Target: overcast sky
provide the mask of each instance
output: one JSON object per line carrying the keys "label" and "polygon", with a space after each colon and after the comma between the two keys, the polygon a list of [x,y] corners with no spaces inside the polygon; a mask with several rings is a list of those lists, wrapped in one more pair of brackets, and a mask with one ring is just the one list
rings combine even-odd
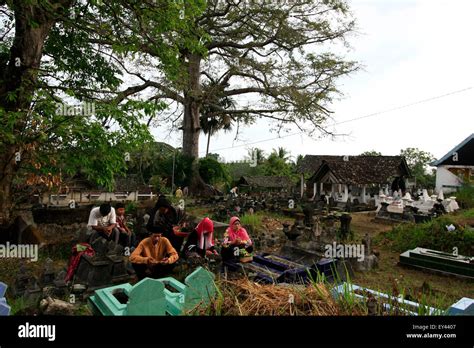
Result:
{"label": "overcast sky", "polygon": [[[340,81],[340,87],[345,96],[332,105],[335,121],[340,122],[380,112],[384,113],[355,121],[338,124],[335,129],[338,133],[351,134],[345,137],[334,139],[312,139],[303,135],[296,135],[255,144],[250,143],[278,137],[275,133],[268,132],[268,122],[263,120],[248,128],[241,128],[240,141],[232,141],[236,133],[220,133],[211,139],[210,152],[216,152],[227,161],[242,159],[250,147],[259,147],[269,154],[273,148],[284,146],[295,157],[299,154],[342,155],[357,155],[366,150],[376,150],[385,155],[398,155],[401,148],[416,147],[432,153],[436,158],[440,158],[474,131],[474,49],[473,40],[474,26],[472,18],[474,11],[474,0],[354,0],[349,2],[358,24],[359,35],[351,38],[352,51],[348,53],[347,58],[359,61],[364,69]],[[164,138],[168,134],[158,129],[153,132],[158,140],[167,142],[175,146],[181,146],[181,137],[178,132],[170,138]],[[200,155],[204,157],[206,146],[206,137],[202,135],[200,143]],[[428,101],[424,100],[448,94],[453,94]],[[425,101],[412,106],[400,107],[421,101]]]}

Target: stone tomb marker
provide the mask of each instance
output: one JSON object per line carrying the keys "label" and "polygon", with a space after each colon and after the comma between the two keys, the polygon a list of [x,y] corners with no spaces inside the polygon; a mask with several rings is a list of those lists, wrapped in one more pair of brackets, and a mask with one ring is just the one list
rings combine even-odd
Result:
{"label": "stone tomb marker", "polygon": [[197,307],[205,306],[209,304],[211,300],[215,297],[216,291],[216,287],[214,283],[215,275],[201,267],[199,267],[185,279],[186,286],[187,284],[185,305],[184,309],[186,312],[194,309]]}
{"label": "stone tomb marker", "polygon": [[161,316],[165,315],[166,309],[166,300],[164,292],[164,284],[158,280],[149,278],[145,278],[135,285],[129,294],[129,301],[124,315],[150,315]]}

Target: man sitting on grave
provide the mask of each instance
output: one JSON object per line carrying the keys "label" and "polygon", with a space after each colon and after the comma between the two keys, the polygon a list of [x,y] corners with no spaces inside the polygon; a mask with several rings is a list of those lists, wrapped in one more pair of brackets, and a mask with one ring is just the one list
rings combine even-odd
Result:
{"label": "man sitting on grave", "polygon": [[248,262],[252,260],[253,244],[245,228],[241,227],[240,219],[235,216],[230,219],[230,226],[226,230],[224,234],[224,239],[222,244],[222,248],[221,252],[223,260],[228,260],[234,258],[238,258],[242,262]]}
{"label": "man sitting on grave", "polygon": [[140,280],[146,277],[157,278],[163,277],[171,273],[174,264],[179,258],[178,253],[167,238],[162,236],[162,233],[152,233],[150,237],[143,239],[132,253],[129,258],[139,280]]}
{"label": "man sitting on grave", "polygon": [[112,240],[117,244],[119,239],[119,232],[113,229],[116,227],[116,216],[115,209],[111,205],[107,203],[103,203],[98,207],[94,207],[91,211],[89,217],[88,226],[88,230],[92,232],[92,233],[89,239],[90,245],[96,238],[102,237],[109,241]]}
{"label": "man sitting on grave", "polygon": [[125,214],[125,205],[122,203],[116,203],[116,220],[117,224],[115,228],[119,234],[119,242],[122,246],[126,248],[126,247],[131,248],[136,246],[136,237],[134,233],[130,229],[127,225]]}
{"label": "man sitting on grave", "polygon": [[208,257],[215,258],[218,254],[215,248],[214,237],[213,238],[214,225],[212,221],[207,217],[202,219],[199,224],[195,227],[189,235],[186,243],[184,248],[184,252],[187,257]]}
{"label": "man sitting on grave", "polygon": [[176,250],[180,250],[185,237],[172,228],[177,225],[181,219],[177,211],[166,198],[165,196],[161,195],[158,200],[154,208],[149,215],[151,216],[146,226],[147,230],[152,233],[161,233],[169,240],[171,244]]}

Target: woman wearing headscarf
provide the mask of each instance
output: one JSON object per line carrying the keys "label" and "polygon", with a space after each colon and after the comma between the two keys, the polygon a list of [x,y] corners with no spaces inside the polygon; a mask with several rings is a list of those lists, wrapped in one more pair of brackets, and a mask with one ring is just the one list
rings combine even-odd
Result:
{"label": "woman wearing headscarf", "polygon": [[230,219],[230,223],[224,234],[224,239],[222,245],[222,257],[224,260],[229,259],[236,258],[236,257],[242,260],[251,260],[251,254],[253,250],[253,243],[248,234],[245,228],[242,227],[240,220],[238,217],[235,216]]}
{"label": "woman wearing headscarf", "polygon": [[207,217],[202,219],[189,235],[184,249],[187,257],[195,253],[201,257],[208,256],[214,256],[218,255],[218,254],[215,248],[214,235],[214,226],[212,221]]}

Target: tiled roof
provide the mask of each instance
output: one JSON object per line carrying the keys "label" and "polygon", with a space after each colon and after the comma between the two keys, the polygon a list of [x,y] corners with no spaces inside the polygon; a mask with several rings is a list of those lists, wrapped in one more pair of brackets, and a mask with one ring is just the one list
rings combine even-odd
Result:
{"label": "tiled roof", "polygon": [[248,185],[252,187],[275,188],[282,188],[294,186],[289,177],[281,176],[242,176],[239,181],[239,185]]}
{"label": "tiled roof", "polygon": [[405,159],[401,156],[348,156],[346,161],[342,155],[335,158],[327,158],[322,160],[319,168],[314,173],[309,181],[317,181],[330,171],[340,184],[348,184],[359,185],[366,184],[382,184],[389,183],[391,179],[396,176],[402,175],[406,177],[410,175]]}

